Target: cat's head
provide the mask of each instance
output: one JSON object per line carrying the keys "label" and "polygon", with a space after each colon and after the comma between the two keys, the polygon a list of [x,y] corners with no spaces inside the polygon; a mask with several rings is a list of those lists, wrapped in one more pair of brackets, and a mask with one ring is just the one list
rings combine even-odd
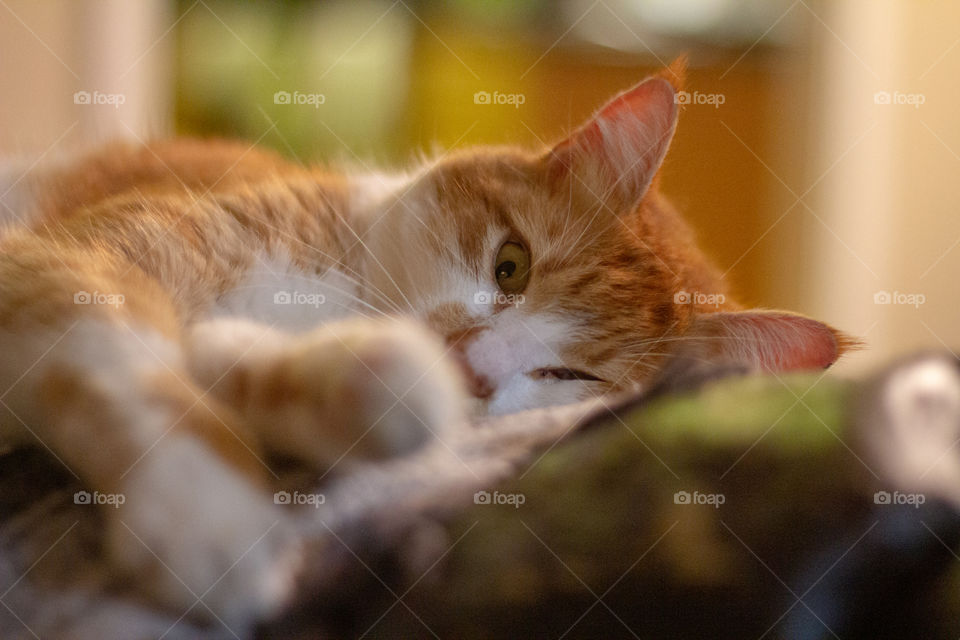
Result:
{"label": "cat's head", "polygon": [[701,360],[735,362],[769,371],[827,367],[837,359],[849,341],[823,323],[785,312],[743,311],[728,297],[723,283],[693,242],[686,225],[655,188],[655,178],[672,139],[678,115],[675,85],[664,76],[648,79],[613,99],[576,131],[549,150],[530,152],[512,148],[478,148],[452,153],[431,164],[378,207],[366,239],[375,258],[367,276],[399,308],[415,312],[444,338],[470,379],[470,388],[488,411],[496,413],[568,402],[649,382],[670,354],[681,352]]}

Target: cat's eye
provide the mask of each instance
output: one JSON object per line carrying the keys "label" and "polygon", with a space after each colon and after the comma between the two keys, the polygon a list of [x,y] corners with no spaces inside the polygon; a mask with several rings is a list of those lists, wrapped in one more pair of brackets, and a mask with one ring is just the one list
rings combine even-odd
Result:
{"label": "cat's eye", "polygon": [[507,241],[501,246],[496,257],[494,274],[498,285],[505,294],[516,294],[522,292],[528,282],[530,267],[530,255],[526,248],[519,243]]}

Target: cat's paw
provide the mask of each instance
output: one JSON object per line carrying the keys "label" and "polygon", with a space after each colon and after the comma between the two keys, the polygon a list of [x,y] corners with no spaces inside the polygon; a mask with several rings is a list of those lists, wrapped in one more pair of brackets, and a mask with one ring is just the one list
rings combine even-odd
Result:
{"label": "cat's paw", "polygon": [[280,400],[274,407],[273,420],[277,427],[270,436],[275,446],[323,466],[334,464],[343,457],[382,458],[406,454],[435,439],[442,439],[463,422],[465,415],[465,391],[460,375],[446,353],[441,342],[418,324],[408,321],[350,321],[326,326],[301,338],[263,384],[265,388],[274,388]]}
{"label": "cat's paw", "polygon": [[302,544],[286,517],[274,506],[269,496],[226,465],[199,442],[174,434],[154,446],[124,479],[122,506],[108,512],[108,553],[119,569],[136,581],[136,586],[148,597],[179,615],[219,622],[238,635],[255,622],[276,615],[292,598],[302,561]]}

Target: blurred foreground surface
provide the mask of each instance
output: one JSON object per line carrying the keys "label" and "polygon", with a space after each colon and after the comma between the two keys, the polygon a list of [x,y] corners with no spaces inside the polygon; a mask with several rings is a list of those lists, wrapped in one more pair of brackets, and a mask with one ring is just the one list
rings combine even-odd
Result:
{"label": "blurred foreground surface", "polygon": [[[939,446],[936,460],[912,454],[960,434],[960,370],[952,356],[913,359],[871,380],[852,384],[829,376],[747,377],[681,374],[648,397],[629,400],[614,411],[583,405],[483,422],[447,450],[441,447],[396,462],[363,469],[311,489],[325,493],[325,504],[299,512],[315,543],[298,602],[284,617],[260,628],[263,638],[363,637],[632,637],[949,638],[960,634],[959,490],[942,480],[956,473],[960,452]],[[27,637],[26,624],[43,637],[96,637],[83,629],[169,633],[168,637],[232,637],[224,629],[141,607],[127,585],[102,570],[97,509],[72,503],[76,484],[40,451],[6,453],[1,466],[0,589],[8,590],[0,616],[2,637]],[[290,476],[285,487],[311,487],[309,478]]]}

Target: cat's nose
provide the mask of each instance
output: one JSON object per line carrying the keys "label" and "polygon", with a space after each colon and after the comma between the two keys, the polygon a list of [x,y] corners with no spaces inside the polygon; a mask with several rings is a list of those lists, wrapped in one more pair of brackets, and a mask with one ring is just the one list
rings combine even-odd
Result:
{"label": "cat's nose", "polygon": [[472,367],[466,352],[467,347],[480,331],[477,327],[456,331],[447,335],[446,342],[450,349],[450,355],[461,371],[470,394],[479,399],[487,399],[493,394],[495,387],[487,377],[479,374]]}

